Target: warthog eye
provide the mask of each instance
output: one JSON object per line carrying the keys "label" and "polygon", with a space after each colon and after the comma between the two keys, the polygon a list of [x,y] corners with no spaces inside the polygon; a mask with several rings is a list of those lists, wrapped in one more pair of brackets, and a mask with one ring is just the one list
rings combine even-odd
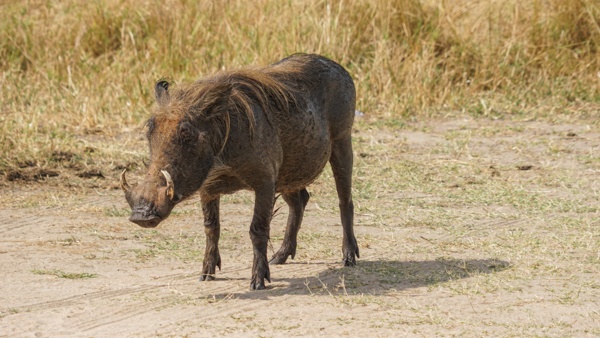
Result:
{"label": "warthog eye", "polygon": [[182,122],[179,127],[179,128],[177,136],[179,142],[182,143],[191,143],[194,139],[195,132],[195,128],[192,125],[187,122]]}

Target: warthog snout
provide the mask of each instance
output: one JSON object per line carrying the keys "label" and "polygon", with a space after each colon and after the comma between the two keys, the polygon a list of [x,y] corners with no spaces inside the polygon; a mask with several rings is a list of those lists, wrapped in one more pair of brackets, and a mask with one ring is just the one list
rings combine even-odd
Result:
{"label": "warthog snout", "polygon": [[131,208],[132,212],[128,220],[142,227],[147,228],[151,228],[155,227],[170,214],[170,212],[177,201],[174,185],[170,175],[166,170],[161,170],[161,174],[165,177],[166,186],[155,187],[151,184],[144,182],[132,189],[127,182],[125,175],[126,169],[121,174],[120,182],[121,188],[124,190],[127,201]]}
{"label": "warthog snout", "polygon": [[150,207],[142,209],[134,209],[130,217],[129,216],[129,221],[133,222],[142,227],[147,228],[151,228],[155,227],[160,223],[162,219],[157,215],[152,212]]}

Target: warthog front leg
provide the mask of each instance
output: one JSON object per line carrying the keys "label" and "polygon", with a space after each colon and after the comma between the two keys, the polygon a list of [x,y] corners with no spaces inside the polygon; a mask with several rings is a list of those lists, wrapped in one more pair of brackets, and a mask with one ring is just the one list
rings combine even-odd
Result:
{"label": "warthog front leg", "polygon": [[354,266],[356,263],[356,258],[359,258],[359,250],[353,230],[353,219],[354,211],[352,197],[352,178],[353,158],[351,138],[349,134],[347,137],[335,141],[332,146],[332,152],[330,162],[332,169],[334,175],[339,202],[342,226],[343,226],[343,244],[342,248],[343,254],[343,262],[344,266]]}
{"label": "warthog front leg", "polygon": [[218,243],[220,234],[219,198],[207,201],[202,197],[202,206],[204,218],[204,227],[206,238],[206,246],[202,272],[200,279],[202,281],[214,280],[215,278],[216,267],[221,268],[221,260],[218,247]]}
{"label": "warthog front leg", "polygon": [[267,257],[267,248],[269,237],[271,219],[274,200],[274,185],[265,187],[255,191],[255,202],[254,213],[250,229],[250,237],[252,241],[254,256],[253,261],[251,285],[250,286],[251,290],[258,290],[265,289],[264,279],[270,282],[270,272]]}
{"label": "warthog front leg", "polygon": [[303,217],[304,211],[309,199],[309,194],[306,189],[304,189],[291,193],[282,195],[284,200],[289,207],[289,212],[287,225],[282,245],[278,252],[273,256],[270,262],[272,264],[284,264],[290,255],[293,260],[296,254],[297,240],[297,235],[300,228]]}

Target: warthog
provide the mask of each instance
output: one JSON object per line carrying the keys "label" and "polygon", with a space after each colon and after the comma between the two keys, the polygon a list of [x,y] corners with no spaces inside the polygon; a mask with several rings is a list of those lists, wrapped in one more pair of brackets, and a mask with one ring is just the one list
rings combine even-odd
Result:
{"label": "warthog", "polygon": [[269,262],[283,265],[289,256],[295,258],[297,237],[309,196],[306,187],[316,179],[329,160],[335,179],[343,228],[343,265],[352,267],[360,253],[353,231],[353,204],[351,192],[353,160],[351,133],[355,110],[355,89],[353,81],[344,68],[327,58],[316,55],[296,54],[264,68],[251,68],[225,72],[170,90],[169,83],[163,80],[156,83],[155,92],[157,104],[156,113],[147,121],[150,162],[143,182],[132,189],[127,183],[124,170],[121,176],[121,185],[132,211],[129,220],[143,227],[150,228],[155,227],[168,216],[175,205],[199,190],[203,210],[206,244],[201,280],[214,279],[216,267],[222,268],[218,245],[220,231],[219,210],[220,196],[244,189],[255,191],[254,212],[250,227],[250,235],[254,253],[251,284],[251,290],[265,289],[264,279],[271,281],[267,254],[270,226],[276,194],[280,194],[290,208],[283,244]]}

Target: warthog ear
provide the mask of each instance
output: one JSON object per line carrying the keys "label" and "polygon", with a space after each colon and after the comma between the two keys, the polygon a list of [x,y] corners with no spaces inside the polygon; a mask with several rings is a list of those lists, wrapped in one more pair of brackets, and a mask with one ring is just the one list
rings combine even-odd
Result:
{"label": "warthog ear", "polygon": [[164,105],[169,99],[169,95],[168,91],[169,83],[166,79],[160,79],[155,85],[155,98],[159,105]]}

